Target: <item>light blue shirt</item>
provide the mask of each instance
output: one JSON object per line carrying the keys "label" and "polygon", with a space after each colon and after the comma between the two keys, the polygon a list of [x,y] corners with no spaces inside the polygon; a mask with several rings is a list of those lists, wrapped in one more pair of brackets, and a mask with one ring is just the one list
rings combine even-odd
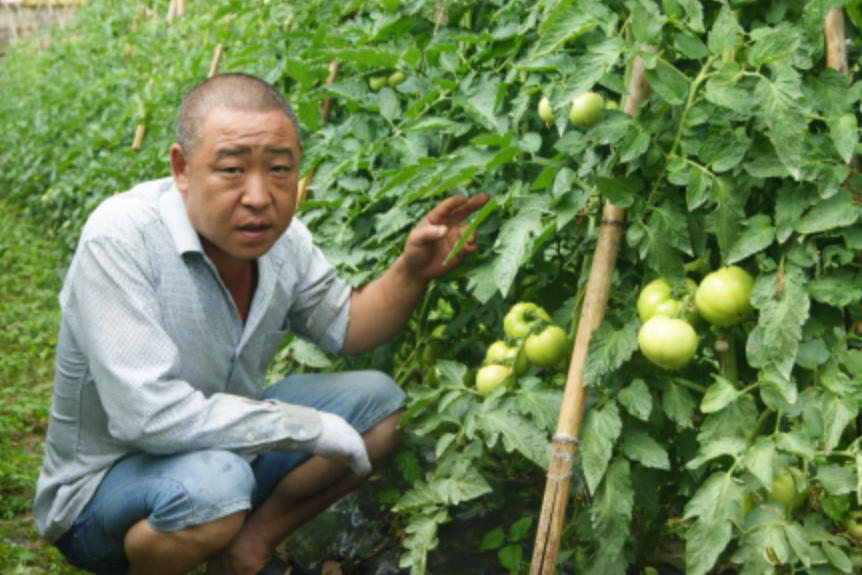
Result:
{"label": "light blue shirt", "polygon": [[54,389],[43,467],[38,483],[33,515],[40,534],[53,542],[69,528],[90,499],[112,462],[137,451],[166,454],[212,448],[230,450],[250,459],[264,451],[296,449],[320,434],[320,417],[315,409],[255,399],[262,388],[265,372],[289,330],[335,354],[342,347],[347,327],[351,290],[313,244],[307,228],[296,219],[268,253],[258,259],[258,282],[245,326],[230,295],[203,249],[172,178],[142,184],[101,204],[88,219],[59,297],[63,317],[58,339]]}

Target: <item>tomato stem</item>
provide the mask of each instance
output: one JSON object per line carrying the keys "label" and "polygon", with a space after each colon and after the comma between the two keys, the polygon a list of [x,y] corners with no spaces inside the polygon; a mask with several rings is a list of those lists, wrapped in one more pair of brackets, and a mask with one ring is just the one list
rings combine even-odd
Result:
{"label": "tomato stem", "polygon": [[[734,385],[738,384],[738,373],[734,338],[726,338],[723,334],[718,336],[716,348],[721,361],[722,371],[722,376]],[[717,345],[722,341],[727,345]]]}
{"label": "tomato stem", "polygon": [[673,382],[697,392],[705,394],[707,390],[705,387],[684,378],[675,377],[671,379]]}

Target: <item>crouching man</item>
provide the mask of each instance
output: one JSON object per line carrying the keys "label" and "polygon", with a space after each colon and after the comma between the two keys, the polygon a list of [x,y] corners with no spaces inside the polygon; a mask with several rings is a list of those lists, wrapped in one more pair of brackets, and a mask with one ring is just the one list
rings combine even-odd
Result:
{"label": "crouching man", "polygon": [[[286,536],[356,487],[399,442],[397,423],[404,394],[385,374],[370,372],[294,376],[263,390],[264,371],[289,331],[332,352],[351,355],[371,349],[391,339],[406,323],[429,281],[452,268],[441,263],[461,237],[464,219],[487,201],[487,195],[448,198],[435,207],[409,235],[402,254],[383,275],[356,291],[338,278],[301,223],[294,220],[302,146],[296,117],[282,95],[267,83],[248,75],[232,74],[212,77],[190,91],[179,107],[176,142],[170,149],[172,177],[145,183],[105,201],[89,216],[60,295],[62,321],[58,340],[54,392],[42,472],[38,481],[34,512],[38,531],[79,568],[98,574],[167,575],[187,573],[205,562],[210,575],[276,573],[273,550]],[[476,247],[471,239],[454,260],[455,265]]]}

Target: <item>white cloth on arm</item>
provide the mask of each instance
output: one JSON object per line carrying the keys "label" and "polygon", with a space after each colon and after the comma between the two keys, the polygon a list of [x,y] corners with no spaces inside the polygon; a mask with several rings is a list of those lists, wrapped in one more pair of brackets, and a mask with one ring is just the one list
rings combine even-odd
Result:
{"label": "white cloth on arm", "polygon": [[268,253],[258,260],[258,283],[245,326],[212,262],[206,257],[171,178],[145,183],[107,200],[94,211],[84,228],[60,296],[62,317],[57,349],[54,392],[42,472],[38,481],[33,515],[39,532],[52,542],[67,530],[89,500],[111,463],[133,452],[172,453],[208,448],[229,449],[250,459],[260,452],[275,450],[310,450],[321,431],[321,418],[316,410],[272,401],[256,401],[268,366],[289,330],[333,353],[341,350],[347,326],[351,290],[313,244],[309,231],[296,219]]}

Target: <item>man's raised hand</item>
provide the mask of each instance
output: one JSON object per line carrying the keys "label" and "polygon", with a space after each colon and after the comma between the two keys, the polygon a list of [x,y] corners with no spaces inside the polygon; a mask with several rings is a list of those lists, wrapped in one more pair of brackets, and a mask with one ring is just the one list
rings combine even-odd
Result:
{"label": "man's raised hand", "polygon": [[468,199],[463,196],[450,197],[439,203],[417,226],[408,237],[403,254],[404,262],[413,277],[427,281],[441,277],[456,266],[469,254],[476,250],[475,240],[472,236],[444,267],[443,262],[458,242],[468,226],[462,223],[468,216],[486,204],[489,199],[488,194],[482,193]]}

